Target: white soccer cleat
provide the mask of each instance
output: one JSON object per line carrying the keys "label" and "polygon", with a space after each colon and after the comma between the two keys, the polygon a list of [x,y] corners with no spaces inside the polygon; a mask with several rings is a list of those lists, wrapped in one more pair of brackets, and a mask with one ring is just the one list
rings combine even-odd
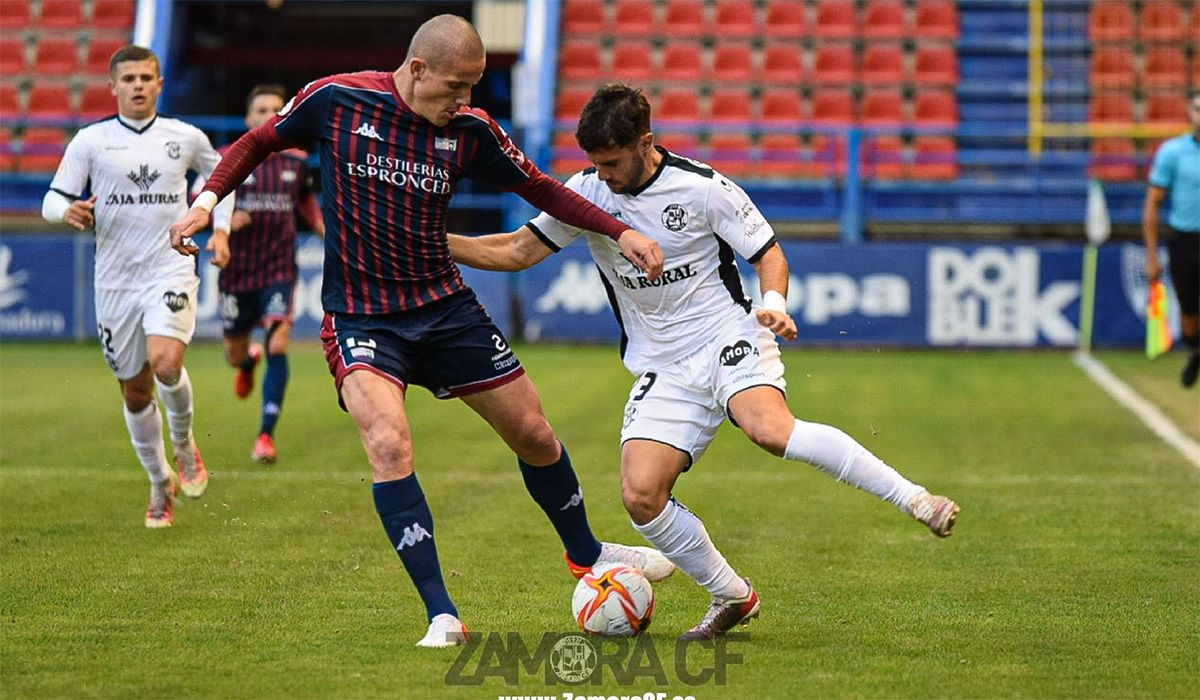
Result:
{"label": "white soccer cleat", "polygon": [[933,534],[939,537],[949,537],[952,533],[960,508],[955,502],[946,497],[932,494],[926,490],[911,499],[906,509],[912,517],[928,526]]}
{"label": "white soccer cleat", "polygon": [[447,648],[467,644],[469,632],[466,626],[457,618],[452,615],[443,613],[436,616],[431,621],[426,635],[415,644],[419,647],[432,648]]}
{"label": "white soccer cleat", "polygon": [[654,582],[662,580],[670,576],[675,571],[675,565],[671,562],[659,551],[650,547],[638,546],[633,546],[604,542],[601,553],[594,565],[606,563],[620,563],[639,569],[649,581]]}
{"label": "white soccer cleat", "polygon": [[173,504],[180,485],[177,476],[172,472],[166,481],[156,484],[152,483],[149,501],[145,516],[145,527],[152,529],[159,529],[171,527],[173,523]]}

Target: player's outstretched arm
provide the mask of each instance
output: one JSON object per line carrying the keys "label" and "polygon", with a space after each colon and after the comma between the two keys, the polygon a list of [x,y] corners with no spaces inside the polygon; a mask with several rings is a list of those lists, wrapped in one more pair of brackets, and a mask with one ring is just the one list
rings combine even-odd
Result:
{"label": "player's outstretched arm", "polygon": [[448,239],[450,251],[456,262],[474,268],[499,271],[519,271],[531,267],[547,257],[553,252],[527,225],[511,233],[478,236],[466,236],[455,234],[448,234]]}
{"label": "player's outstretched arm", "polygon": [[211,219],[210,211],[201,206],[194,206],[185,213],[184,217],[169,228],[171,247],[181,255],[199,255],[199,249],[192,240],[192,235],[202,230],[208,226]]}
{"label": "player's outstretched arm", "polygon": [[798,336],[797,326],[786,310],[786,297],[788,288],[789,270],[787,260],[778,243],[772,246],[753,264],[759,277],[763,301],[762,307],[755,312],[759,323],[786,340],[793,340]]}

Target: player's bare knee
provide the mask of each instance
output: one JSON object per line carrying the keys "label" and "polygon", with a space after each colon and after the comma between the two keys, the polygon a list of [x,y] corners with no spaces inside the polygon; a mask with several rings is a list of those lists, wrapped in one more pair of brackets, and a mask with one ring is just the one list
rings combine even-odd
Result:
{"label": "player's bare knee", "polygon": [[139,413],[149,405],[153,399],[153,393],[149,389],[129,384],[123,384],[121,388],[123,400],[126,407],[131,413]]}
{"label": "player's bare knee", "polygon": [[765,417],[757,417],[741,425],[743,431],[753,443],[774,455],[779,456],[783,455],[794,425],[794,420],[789,415],[787,421],[775,420]]}
{"label": "player's bare knee", "polygon": [[544,416],[539,413],[522,422],[522,427],[516,439],[518,444],[513,445],[513,449],[522,459],[531,464],[540,466],[554,463],[559,459],[560,451],[558,440],[552,428]]}
{"label": "player's bare knee", "polygon": [[647,488],[632,484],[622,484],[622,500],[627,512],[635,523],[642,525],[650,522],[662,512],[670,495],[652,488]]}
{"label": "player's bare knee", "polygon": [[392,480],[406,477],[413,472],[413,456],[411,445],[393,429],[381,427],[363,432],[364,447],[377,480]]}

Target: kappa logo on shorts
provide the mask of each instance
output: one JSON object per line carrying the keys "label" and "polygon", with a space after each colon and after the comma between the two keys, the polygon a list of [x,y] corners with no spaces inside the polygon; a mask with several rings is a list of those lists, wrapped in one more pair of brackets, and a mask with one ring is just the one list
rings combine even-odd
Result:
{"label": "kappa logo on shorts", "polygon": [[186,308],[189,303],[189,298],[186,292],[167,291],[163,295],[163,302],[174,314]]}
{"label": "kappa logo on shorts", "polygon": [[755,348],[746,340],[739,340],[735,345],[723,347],[718,358],[723,366],[736,366],[745,358],[751,355],[758,355],[759,351]]}

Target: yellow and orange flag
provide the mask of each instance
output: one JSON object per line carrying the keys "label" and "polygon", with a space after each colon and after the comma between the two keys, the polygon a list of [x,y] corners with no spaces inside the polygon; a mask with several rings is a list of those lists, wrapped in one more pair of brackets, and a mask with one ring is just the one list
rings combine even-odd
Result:
{"label": "yellow and orange flag", "polygon": [[1169,300],[1165,286],[1160,279],[1150,284],[1146,320],[1145,350],[1147,358],[1153,359],[1170,350],[1173,344],[1173,339],[1169,319]]}

